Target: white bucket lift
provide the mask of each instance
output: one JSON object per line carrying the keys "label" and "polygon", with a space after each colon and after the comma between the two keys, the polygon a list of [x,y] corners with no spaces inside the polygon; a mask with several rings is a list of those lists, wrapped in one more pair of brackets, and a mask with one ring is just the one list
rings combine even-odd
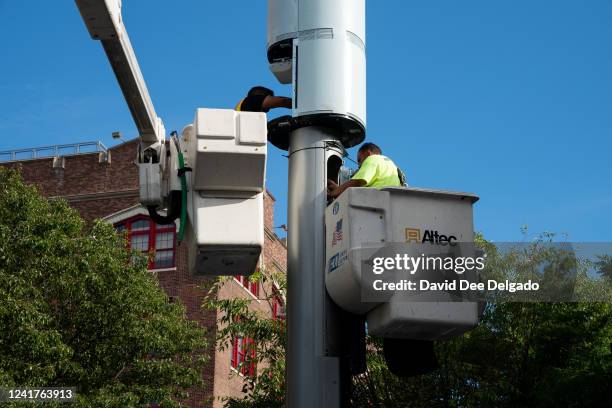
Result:
{"label": "white bucket lift", "polygon": [[245,112],[223,109],[198,109],[193,123],[183,130],[184,155],[192,169],[187,203],[188,219],[187,241],[189,248],[189,261],[191,270],[196,274],[227,275],[250,275],[255,271],[264,242],[263,201],[267,147],[267,123],[265,113]]}
{"label": "white bucket lift", "polygon": [[410,188],[390,187],[379,190],[371,188],[350,188],[326,209],[326,287],[331,298],[342,308],[353,313],[366,316],[369,333],[387,338],[400,338],[420,340],[433,340],[454,337],[474,327],[478,322],[478,304],[474,302],[443,302],[427,299],[428,293],[393,292],[387,291],[374,294],[374,288],[363,285],[369,279],[362,275],[362,261],[387,245],[418,241],[420,245],[426,233],[452,238],[455,242],[466,243],[474,242],[472,206],[479,198],[473,194]]}

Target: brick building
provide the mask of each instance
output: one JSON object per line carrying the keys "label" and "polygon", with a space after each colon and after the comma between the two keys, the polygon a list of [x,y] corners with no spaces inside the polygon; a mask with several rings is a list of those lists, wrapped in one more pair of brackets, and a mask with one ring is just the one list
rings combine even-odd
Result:
{"label": "brick building", "polygon": [[[62,197],[89,222],[99,217],[114,225],[119,231],[126,231],[132,248],[147,251],[155,250],[155,257],[149,262],[149,268],[158,278],[161,286],[166,292],[170,300],[179,299],[185,306],[189,317],[208,329],[212,338],[215,334],[218,317],[215,311],[202,310],[201,306],[205,292],[198,287],[206,280],[212,278],[190,275],[187,269],[187,253],[185,245],[178,245],[176,238],[177,225],[161,226],[151,221],[146,210],[139,205],[138,170],[135,162],[138,140],[132,140],[108,149],[98,143],[89,144],[90,150],[83,153],[81,145],[65,146],[0,153],[1,166],[18,167],[25,181],[38,186],[42,194],[48,197]],[[204,384],[203,388],[191,390],[188,405],[194,407],[221,407],[220,396],[240,396],[242,387],[241,375],[252,373],[256,368],[243,365],[242,373],[238,373],[239,364],[246,358],[245,351],[249,339],[235,339],[230,349],[220,351],[210,348],[210,360],[203,372]],[[265,242],[260,265],[284,272],[286,267],[286,248],[283,241],[274,233],[274,198],[267,190],[264,198]],[[272,288],[261,288],[256,284],[238,276],[224,284],[218,296],[225,298],[242,297],[252,300],[252,307],[265,313],[273,314],[267,302],[257,300],[261,292]],[[46,157],[37,158],[41,153],[47,153]]]}

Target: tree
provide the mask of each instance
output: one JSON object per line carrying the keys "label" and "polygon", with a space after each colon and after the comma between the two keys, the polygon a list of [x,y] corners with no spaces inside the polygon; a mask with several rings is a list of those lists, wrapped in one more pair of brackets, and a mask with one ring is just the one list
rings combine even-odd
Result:
{"label": "tree", "polygon": [[606,406],[610,397],[612,367],[610,360],[610,307],[603,304],[506,303],[485,312],[482,324],[462,337],[436,344],[437,354],[442,368],[430,374],[408,378],[396,378],[385,366],[381,348],[376,339],[370,339],[370,352],[368,356],[368,369],[365,374],[354,378],[354,392],[351,406],[359,408],[450,407],[593,407]]}
{"label": "tree", "polygon": [[284,319],[273,319],[272,314],[274,304],[279,302],[284,304],[286,282],[284,273],[274,273],[263,268],[248,278],[252,281],[258,281],[261,289],[259,300],[264,302],[267,306],[266,313],[260,313],[249,307],[253,299],[242,298],[222,299],[218,297],[219,290],[231,277],[222,277],[206,287],[209,292],[202,307],[212,310],[217,310],[220,316],[217,332],[217,346],[221,351],[231,346],[233,339],[237,337],[246,337],[253,340],[251,346],[254,350],[248,350],[246,354],[252,357],[241,364],[253,364],[257,367],[255,375],[242,377],[244,382],[242,398],[224,397],[225,408],[280,408],[284,406],[285,353],[286,335]]}
{"label": "tree", "polygon": [[112,226],[99,221],[87,228],[77,213],[62,200],[48,200],[40,196],[35,188],[25,185],[16,171],[0,168],[0,384],[4,386],[34,387],[73,386],[77,388],[78,407],[141,407],[156,401],[166,407],[180,406],[178,399],[185,396],[185,390],[202,381],[198,369],[203,363],[203,355],[196,351],[207,346],[205,333],[196,323],[188,320],[182,305],[170,303],[153,275],[146,270],[146,261],[127,251],[124,238],[116,234]]}
{"label": "tree", "polygon": [[601,276],[606,278],[612,281],[612,256],[605,254],[607,255],[602,255],[598,257],[598,261],[595,264],[597,271]]}

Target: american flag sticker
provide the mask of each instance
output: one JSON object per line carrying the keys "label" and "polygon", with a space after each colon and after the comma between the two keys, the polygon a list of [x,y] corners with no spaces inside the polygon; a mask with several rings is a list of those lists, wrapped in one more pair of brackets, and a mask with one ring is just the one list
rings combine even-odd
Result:
{"label": "american flag sticker", "polygon": [[343,239],[342,224],[343,219],[340,219],[337,223],[335,229],[333,233],[332,242],[332,247],[334,246]]}

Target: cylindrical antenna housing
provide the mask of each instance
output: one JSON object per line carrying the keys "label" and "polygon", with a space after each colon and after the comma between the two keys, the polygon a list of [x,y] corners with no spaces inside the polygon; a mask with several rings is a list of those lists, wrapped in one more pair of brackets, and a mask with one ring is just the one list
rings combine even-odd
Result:
{"label": "cylindrical antenna housing", "polygon": [[268,55],[271,69],[281,83],[288,83],[290,71],[293,88],[293,107],[292,118],[280,118],[270,123],[269,131],[273,144],[277,140],[283,140],[285,134],[300,127],[316,125],[335,128],[341,130],[341,141],[345,147],[352,147],[365,139],[366,115],[366,68],[365,45],[365,0],[269,0]]}
{"label": "cylindrical antenna housing", "polygon": [[292,64],[293,40],[298,36],[298,0],[268,0],[268,7],[267,55],[271,70],[280,82],[284,84],[288,84],[292,82]]}

